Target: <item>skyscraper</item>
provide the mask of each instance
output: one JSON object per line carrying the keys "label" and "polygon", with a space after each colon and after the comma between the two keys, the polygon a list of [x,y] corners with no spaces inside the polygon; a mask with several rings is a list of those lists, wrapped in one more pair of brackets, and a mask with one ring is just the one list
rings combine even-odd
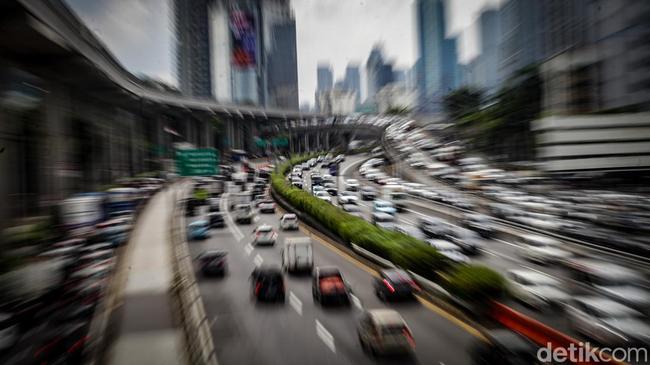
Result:
{"label": "skyscraper", "polygon": [[442,0],[416,0],[416,16],[419,58],[418,85],[420,110],[427,112],[437,112],[442,109],[441,100],[444,95],[455,86],[455,72],[457,60],[456,51],[456,43],[454,39],[446,39],[445,34],[446,26],[444,5]]}
{"label": "skyscraper", "polygon": [[496,92],[501,81],[499,75],[499,63],[500,29],[499,11],[495,9],[483,10],[478,19],[478,26],[480,37],[480,53],[478,61],[479,64],[476,77],[479,82],[478,86],[489,94]]}
{"label": "skyscraper", "polygon": [[344,89],[348,91],[352,91],[356,92],[356,99],[357,97],[356,103],[359,104],[361,94],[360,77],[360,71],[358,65],[354,65],[348,64],[346,68],[343,85]]}
{"label": "skyscraper", "polygon": [[393,81],[393,77],[392,64],[385,63],[382,53],[382,48],[378,45],[373,46],[373,47],[366,63],[367,85],[367,96],[366,101],[372,103],[377,92],[384,86]]}
{"label": "skyscraper", "polygon": [[268,58],[269,67],[267,87],[268,92],[267,101],[267,106],[280,108],[297,110],[299,106],[297,64],[296,39],[296,27],[295,20],[291,20],[275,25],[271,28],[273,45]]}
{"label": "skyscraper", "polygon": [[333,74],[331,66],[328,64],[319,64],[317,68],[317,91],[324,91],[331,90],[333,86]]}
{"label": "skyscraper", "polygon": [[328,92],[333,89],[333,84],[334,82],[332,69],[330,65],[325,63],[320,63],[317,67],[317,85],[315,95],[315,102],[317,111],[322,111],[324,106],[319,102],[324,99],[320,96],[324,93]]}
{"label": "skyscraper", "polygon": [[180,89],[183,94],[191,96],[206,97],[212,97],[211,54],[209,15],[209,0],[173,0],[174,22],[176,36],[176,71]]}

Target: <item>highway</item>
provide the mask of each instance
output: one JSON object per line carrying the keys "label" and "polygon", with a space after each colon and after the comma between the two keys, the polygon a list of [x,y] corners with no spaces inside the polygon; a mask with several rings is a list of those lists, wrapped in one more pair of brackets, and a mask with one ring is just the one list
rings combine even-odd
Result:
{"label": "highway", "polygon": [[[469,257],[472,262],[490,267],[503,274],[507,273],[509,270],[524,269],[541,272],[559,280],[567,292],[573,295],[590,293],[580,286],[576,286],[576,282],[567,277],[566,271],[560,265],[542,265],[525,260],[519,256],[520,246],[517,241],[498,233],[494,238],[486,240],[486,246],[479,255]],[[407,210],[397,214],[397,224],[401,226],[406,225],[417,228],[417,218],[435,216],[445,219],[455,225],[460,225],[460,218],[450,219],[450,216],[458,216],[460,211],[452,208],[410,197],[407,201]],[[516,301],[510,300],[505,302],[510,306],[550,326],[574,337],[584,338],[572,330],[562,312],[558,309],[549,308],[542,311],[536,310]],[[358,166],[370,157],[366,156],[349,156],[341,166],[339,180],[339,186],[344,187],[343,180],[350,178],[358,179],[363,185],[375,186],[379,192],[382,186],[363,178],[358,171]],[[372,202],[358,200],[365,218],[369,220],[372,213]],[[436,186],[432,179],[427,178],[416,182],[425,183],[429,186]],[[576,249],[582,255],[587,255],[584,251]]]}
{"label": "highway", "polygon": [[[191,254],[195,256],[204,250],[219,249],[228,251],[229,274],[224,278],[199,278],[200,290],[208,316],[220,364],[368,364],[372,363],[401,364],[468,364],[471,346],[481,337],[478,331],[430,303],[424,301],[407,303],[383,303],[375,295],[371,284],[375,271],[339,249],[333,244],[311,233],[303,226],[299,231],[287,232],[279,231],[280,210],[275,214],[258,214],[253,225],[235,225],[227,208],[227,194],[222,198],[221,210],[226,213],[227,228],[213,229],[211,239],[189,242]],[[285,238],[311,236],[315,266],[337,266],[352,287],[355,298],[349,308],[323,308],[312,301],[310,276],[286,276],[287,295],[285,304],[258,304],[251,298],[249,277],[256,264],[280,264],[280,251]],[[357,338],[356,321],[363,308],[376,308],[390,307],[399,311],[412,330],[417,345],[414,357],[405,359],[401,357],[376,360],[363,353]],[[253,227],[262,223],[271,224],[280,233],[276,245],[267,248],[249,246]]]}

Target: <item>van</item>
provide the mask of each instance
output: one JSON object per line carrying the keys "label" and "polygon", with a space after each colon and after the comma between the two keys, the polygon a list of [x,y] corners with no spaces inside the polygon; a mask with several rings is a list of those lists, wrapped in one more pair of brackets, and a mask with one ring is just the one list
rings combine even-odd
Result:
{"label": "van", "polygon": [[312,245],[309,238],[287,238],[285,240],[284,247],[281,252],[282,258],[282,268],[290,273],[301,272],[311,272],[313,268],[313,256]]}
{"label": "van", "polygon": [[234,206],[235,218],[235,223],[244,223],[248,224],[252,223],[253,218],[254,214],[253,210],[250,204],[238,204]]}

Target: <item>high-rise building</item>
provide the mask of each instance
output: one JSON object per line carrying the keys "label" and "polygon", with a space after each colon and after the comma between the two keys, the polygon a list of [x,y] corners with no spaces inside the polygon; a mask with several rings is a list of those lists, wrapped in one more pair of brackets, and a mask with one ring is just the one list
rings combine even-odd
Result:
{"label": "high-rise building", "polygon": [[367,95],[366,100],[370,102],[374,102],[374,98],[377,92],[383,87],[393,81],[393,75],[392,64],[386,63],[384,60],[381,47],[379,45],[375,45],[372,49],[370,54],[366,63],[367,89]]}
{"label": "high-rise building", "polygon": [[500,42],[499,57],[500,79],[505,80],[516,71],[542,59],[542,45],[544,30],[544,21],[541,7],[546,1],[530,0],[508,0],[500,9]]}
{"label": "high-rise building", "polygon": [[478,19],[479,41],[480,42],[477,73],[475,77],[478,82],[475,86],[480,88],[489,95],[496,92],[500,83],[499,70],[499,57],[500,33],[499,28],[500,24],[499,17],[500,11],[496,9],[488,9],[482,11]]}
{"label": "high-rise building", "polygon": [[348,64],[346,67],[343,85],[343,88],[348,91],[355,91],[357,99],[355,103],[359,104],[361,94],[360,73],[359,66],[357,65]]}
{"label": "high-rise building", "polygon": [[455,39],[445,37],[446,27],[445,10],[443,0],[416,0],[417,41],[419,56],[418,79],[419,103],[420,110],[426,112],[438,112],[442,110],[442,97],[456,86],[455,73],[457,60]]}
{"label": "high-rise building", "polygon": [[271,29],[273,45],[268,58],[269,68],[267,86],[268,93],[267,98],[267,106],[280,108],[297,110],[299,106],[297,66],[296,35],[296,27],[295,20],[288,21],[274,25]]}
{"label": "high-rise building", "polygon": [[333,72],[331,66],[323,63],[318,65],[317,70],[317,92],[331,90],[333,87]]}
{"label": "high-rise building", "polygon": [[185,95],[201,97],[212,97],[211,54],[209,12],[209,0],[174,0],[173,3],[176,40],[175,48],[176,56],[176,72],[180,90]]}

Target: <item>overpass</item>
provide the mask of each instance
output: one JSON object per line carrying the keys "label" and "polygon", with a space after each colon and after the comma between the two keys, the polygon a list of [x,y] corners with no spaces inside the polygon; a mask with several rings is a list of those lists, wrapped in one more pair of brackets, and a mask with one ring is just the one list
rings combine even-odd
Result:
{"label": "overpass", "polygon": [[[74,192],[93,190],[106,185],[118,178],[160,169],[171,163],[174,142],[188,142],[199,147],[212,147],[225,151],[232,149],[257,150],[253,136],[276,134],[287,136],[291,151],[304,151],[316,148],[328,148],[355,137],[358,132],[351,126],[340,127],[340,118],[320,114],[228,104],[212,99],[192,98],[148,86],[124,68],[109,51],[61,0],[8,0],[0,2],[0,99],[0,168],[3,173],[0,193],[9,199],[0,210],[0,218],[25,216],[41,211],[52,203]],[[361,135],[377,136],[377,128],[370,126]]]}

